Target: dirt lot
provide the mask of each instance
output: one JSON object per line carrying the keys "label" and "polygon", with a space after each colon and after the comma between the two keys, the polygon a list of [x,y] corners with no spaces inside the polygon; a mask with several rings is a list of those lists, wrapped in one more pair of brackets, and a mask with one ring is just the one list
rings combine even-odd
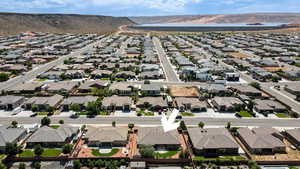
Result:
{"label": "dirt lot", "polygon": [[230,55],[233,57],[241,59],[250,57],[250,56],[243,53],[238,52],[234,52],[229,54]]}
{"label": "dirt lot", "polygon": [[289,161],[300,160],[300,151],[298,150],[294,150],[290,148],[291,143],[286,140],[284,140],[285,145],[286,143],[286,148],[287,154],[283,154],[267,155],[252,155],[253,160],[257,160],[257,161],[261,160],[276,161],[278,160],[283,161]]}
{"label": "dirt lot", "polygon": [[171,86],[167,87],[170,89],[171,96],[178,97],[199,97],[200,95],[199,91],[198,91],[197,87],[191,86]]}
{"label": "dirt lot", "polygon": [[287,67],[265,67],[262,69],[264,69],[271,72],[275,72],[281,69],[281,70],[286,71],[291,70]]}

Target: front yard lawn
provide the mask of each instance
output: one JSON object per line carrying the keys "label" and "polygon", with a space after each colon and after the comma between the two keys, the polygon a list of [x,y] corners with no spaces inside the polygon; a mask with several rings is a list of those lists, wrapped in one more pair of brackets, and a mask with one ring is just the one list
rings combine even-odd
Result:
{"label": "front yard lawn", "polygon": [[[59,156],[62,152],[62,150],[60,149],[44,149],[44,151],[41,156],[44,157],[55,157]],[[18,155],[21,157],[34,157],[35,155],[33,151],[34,150],[27,150],[29,149],[25,150],[20,154]]]}
{"label": "front yard lawn", "polygon": [[278,113],[275,115],[279,118],[289,118],[290,116],[288,114],[282,113]]}
{"label": "front yard lawn", "polygon": [[43,116],[48,115],[49,112],[39,112],[36,114]]}
{"label": "front yard lawn", "polygon": [[178,151],[169,151],[165,153],[157,153],[155,154],[156,158],[164,158],[162,159],[166,158],[170,158],[178,153]]}
{"label": "front yard lawn", "polygon": [[189,112],[182,112],[181,115],[184,116],[194,116],[194,114]]}
{"label": "front yard lawn", "polygon": [[115,148],[113,149],[112,149],[110,153],[101,153],[100,154],[99,149],[92,149],[92,154],[95,156],[105,157],[109,157],[114,155],[118,153],[119,151],[119,149]]}
{"label": "front yard lawn", "polygon": [[147,112],[144,110],[140,110],[138,111],[137,112],[137,116],[154,116],[154,113],[150,111],[147,111]]}
{"label": "front yard lawn", "polygon": [[247,111],[240,111],[238,114],[237,112],[238,116],[243,117],[254,117],[253,114]]}
{"label": "front yard lawn", "polygon": [[50,125],[51,128],[55,129],[59,128],[60,125]]}

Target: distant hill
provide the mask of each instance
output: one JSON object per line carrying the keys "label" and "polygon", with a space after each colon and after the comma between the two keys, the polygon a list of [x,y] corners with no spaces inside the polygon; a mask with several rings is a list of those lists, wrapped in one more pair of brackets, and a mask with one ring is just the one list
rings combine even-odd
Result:
{"label": "distant hill", "polygon": [[87,15],[65,14],[32,14],[10,13],[0,13],[0,34],[3,35],[12,34],[16,34],[21,32],[32,31],[40,32],[63,33],[94,33],[101,34],[117,30],[119,26],[124,25],[131,25],[135,23],[126,17],[115,17],[107,16]]}
{"label": "distant hill", "polygon": [[213,15],[188,15],[170,16],[138,17],[130,17],[131,20],[139,24],[143,24],[164,23],[176,23],[199,24],[205,24],[228,23],[243,23],[247,24],[252,23],[300,23],[300,13],[252,13],[247,14],[235,14]]}

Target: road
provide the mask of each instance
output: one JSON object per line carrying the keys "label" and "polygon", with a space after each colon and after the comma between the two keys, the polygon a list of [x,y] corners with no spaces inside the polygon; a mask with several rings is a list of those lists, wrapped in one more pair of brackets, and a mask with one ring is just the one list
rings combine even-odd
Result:
{"label": "road", "polygon": [[[295,119],[263,119],[251,118],[247,119],[227,118],[218,118],[188,117],[184,117],[183,119],[187,125],[197,125],[201,121],[205,123],[205,125],[214,126],[226,126],[227,122],[231,122],[232,126],[254,126],[277,127],[300,127],[299,120]],[[52,124],[58,124],[60,120],[64,120],[64,124],[92,124],[107,125],[111,125],[113,120],[119,125],[126,125],[129,123],[133,123],[137,125],[161,125],[161,117],[122,117],[110,116],[102,117],[98,116],[94,118],[81,117],[77,118],[61,117],[55,117],[54,116],[50,117]],[[10,124],[14,119],[20,124],[27,124],[40,123],[41,117],[15,117],[11,118],[7,117],[0,117],[0,124]]]}
{"label": "road", "polygon": [[57,59],[48,63],[41,65],[26,73],[24,74],[26,75],[21,75],[11,79],[5,82],[0,83],[0,90],[4,90],[12,86],[16,86],[33,79],[40,74],[46,72],[55,66],[62,64],[63,64],[64,60],[74,56],[78,56],[79,55],[83,52],[87,50],[92,49],[93,46],[97,45],[102,42],[105,38],[90,44],[80,49],[73,51],[69,54],[67,55],[61,56]]}
{"label": "road", "polygon": [[180,82],[180,80],[177,75],[172,66],[170,62],[167,58],[167,56],[164,50],[161,45],[160,40],[156,37],[154,37],[153,40],[153,42],[155,46],[159,59],[163,68],[164,74],[165,72],[166,80],[169,82]]}

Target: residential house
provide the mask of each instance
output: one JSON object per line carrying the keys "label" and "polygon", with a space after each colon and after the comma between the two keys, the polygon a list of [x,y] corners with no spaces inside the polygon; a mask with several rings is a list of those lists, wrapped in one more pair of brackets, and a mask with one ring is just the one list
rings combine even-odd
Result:
{"label": "residential house", "polygon": [[6,143],[17,143],[17,144],[25,138],[27,134],[27,130],[24,128],[19,127],[15,128],[10,126],[0,126],[0,151],[3,155],[5,152]]}
{"label": "residential house", "polygon": [[24,103],[25,99],[25,97],[21,96],[17,96],[7,95],[5,96],[0,96],[0,109],[8,110],[12,110],[18,107]]}
{"label": "residential house", "polygon": [[240,111],[236,109],[238,108],[237,107],[243,106],[245,104],[242,101],[235,97],[214,97],[211,101],[212,105],[219,111]]}
{"label": "residential house", "polygon": [[227,129],[223,128],[207,128],[203,129],[199,128],[188,128],[187,131],[188,129],[189,140],[192,146],[193,151],[195,155],[213,156],[230,155],[236,155],[238,154],[239,146],[235,141],[233,137]]}
{"label": "residential house", "polygon": [[7,90],[9,93],[20,94],[20,93],[25,94],[32,94],[38,92],[40,92],[41,91],[43,86],[45,85],[41,83],[30,82],[28,83],[24,83],[19,85],[13,86],[8,88]]}
{"label": "residential house", "polygon": [[139,98],[137,103],[137,107],[141,108],[145,108],[153,110],[160,110],[168,108],[168,105],[166,100],[161,97],[143,97]]}
{"label": "residential house", "polygon": [[76,104],[78,104],[81,108],[81,110],[84,110],[88,104],[89,102],[93,102],[97,101],[98,97],[92,96],[72,96],[70,97],[69,97],[63,100],[62,105],[64,111],[67,111],[71,109],[71,105]]}
{"label": "residential house", "polygon": [[300,129],[298,128],[294,128],[296,129],[291,129],[285,130],[285,135],[286,137],[289,141],[290,142],[296,147],[299,149],[300,147]]}
{"label": "residential house", "polygon": [[276,112],[286,112],[287,110],[287,108],[282,104],[276,101],[272,100],[267,100],[255,99],[254,102],[255,103],[254,108],[257,112],[264,114],[266,117],[269,114]]}
{"label": "residential house", "polygon": [[82,83],[81,84],[78,88],[78,91],[81,93],[87,93],[92,91],[92,89],[103,89],[108,87],[109,85],[109,81],[99,80],[89,80],[91,81],[86,81]]}
{"label": "residential house", "polygon": [[161,95],[162,86],[157,84],[142,84],[140,90],[142,95],[145,96],[157,96]]}
{"label": "residential house", "polygon": [[37,145],[39,144],[44,147],[49,147],[60,148],[64,145],[67,144],[72,143],[73,139],[77,136],[79,132],[79,128],[68,125],[61,125],[56,129],[52,128],[48,126],[43,126],[40,128],[35,132],[26,140],[26,144],[28,148],[32,148]]}
{"label": "residential house", "polygon": [[91,73],[91,77],[94,79],[109,78],[110,78],[110,77],[113,72],[108,70],[99,70],[97,69],[92,72]]}
{"label": "residential house", "polygon": [[114,93],[117,93],[119,95],[125,95],[129,96],[134,94],[134,93],[133,89],[138,87],[134,85],[126,82],[114,82],[116,83],[112,83],[109,88],[111,90],[116,92]]}
{"label": "residential house", "polygon": [[104,110],[108,110],[113,111],[115,110],[130,111],[132,107],[131,106],[133,101],[132,101],[131,97],[125,96],[121,96],[113,95],[115,96],[105,97],[102,101],[102,109]]}
{"label": "residential house", "polygon": [[24,108],[27,109],[31,110],[33,106],[37,106],[39,111],[43,111],[41,110],[47,111],[49,107],[54,108],[58,108],[60,103],[63,99],[63,96],[59,95],[56,94],[56,95],[48,97],[33,97],[27,100],[24,104]]}
{"label": "residential house", "polygon": [[69,93],[73,91],[78,84],[78,82],[68,81],[59,81],[61,82],[47,83],[45,88],[46,90],[47,91],[51,93],[60,93],[64,92]]}
{"label": "residential house", "polygon": [[238,137],[241,141],[252,154],[266,154],[285,153],[286,151],[286,147],[282,140],[282,138],[277,130],[273,128],[261,127],[259,128],[255,128],[251,130],[248,128],[241,128],[237,129]]}
{"label": "residential house", "polygon": [[230,87],[229,88],[238,93],[241,95],[243,95],[255,97],[260,97],[262,96],[262,92],[255,88],[249,85],[243,85],[240,84],[236,85],[230,85]]}
{"label": "residential house", "polygon": [[181,144],[180,140],[180,136],[177,130],[170,131],[165,133],[162,127],[143,127],[138,129],[137,140],[138,147],[140,147],[142,145],[152,145],[157,150],[163,149],[172,150],[177,150],[180,148]]}
{"label": "residential house", "polygon": [[128,142],[128,130],[127,128],[109,127],[98,127],[88,126],[86,135],[84,136],[86,137],[88,146],[95,147],[125,147]]}
{"label": "residential house", "polygon": [[186,111],[199,112],[206,111],[207,109],[207,103],[205,101],[201,101],[197,98],[178,97],[176,97],[175,100],[176,105],[177,109],[178,109],[183,112]]}

